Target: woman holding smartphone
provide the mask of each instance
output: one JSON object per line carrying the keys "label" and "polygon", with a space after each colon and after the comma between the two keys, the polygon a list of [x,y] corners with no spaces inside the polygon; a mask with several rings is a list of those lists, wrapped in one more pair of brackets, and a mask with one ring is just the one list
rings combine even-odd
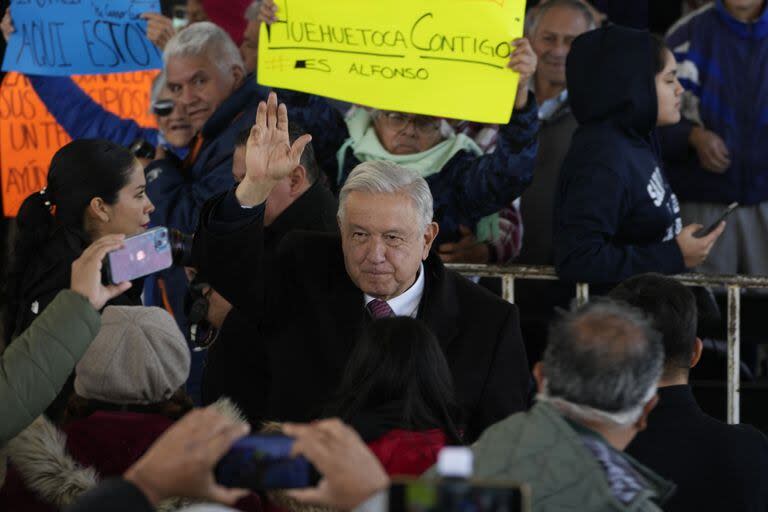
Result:
{"label": "woman holding smartphone", "polygon": [[676,61],[662,41],[646,32],[612,26],[587,33],[574,40],[567,62],[566,75],[571,106],[579,125],[562,169],[556,193],[554,239],[555,264],[559,276],[566,281],[610,285],[642,272],[681,273],[702,263],[725,227],[724,221],[706,237],[694,236],[703,226],[695,224],[682,227],[679,204],[664,175],[654,133],[655,127],[679,123],[682,88],[676,77]]}
{"label": "woman holding smartphone", "polygon": [[[105,140],[82,139],[71,142],[60,149],[52,159],[47,177],[48,187],[31,195],[23,202],[16,219],[18,228],[6,281],[5,297],[7,306],[5,321],[5,342],[9,343],[29,326],[61,290],[66,289],[70,280],[71,265],[91,242],[108,234],[136,235],[146,230],[154,207],[145,192],[146,184],[142,166],[127,149]],[[131,289],[111,301],[110,305],[140,305],[141,286],[135,284]]]}

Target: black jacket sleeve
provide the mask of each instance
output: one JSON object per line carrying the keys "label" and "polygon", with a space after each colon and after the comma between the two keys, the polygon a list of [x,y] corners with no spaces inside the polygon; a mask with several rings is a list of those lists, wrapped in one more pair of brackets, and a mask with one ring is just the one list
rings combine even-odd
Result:
{"label": "black jacket sleeve", "polygon": [[467,425],[465,439],[471,441],[477,439],[486,428],[514,413],[527,410],[530,403],[531,375],[521,333],[517,308],[512,308],[497,337],[491,365],[487,374],[478,410],[472,412]]}

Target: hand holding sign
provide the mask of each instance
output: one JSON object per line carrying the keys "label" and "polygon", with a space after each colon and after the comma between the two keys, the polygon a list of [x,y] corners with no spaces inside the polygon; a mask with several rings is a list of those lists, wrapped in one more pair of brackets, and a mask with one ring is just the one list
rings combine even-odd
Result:
{"label": "hand holding sign", "polygon": [[529,41],[525,38],[521,38],[511,42],[515,49],[510,56],[508,67],[513,70],[519,73],[519,78],[515,102],[515,108],[520,109],[525,108],[528,96],[529,82],[536,70],[537,64],[537,57],[531,46]]}
{"label": "hand holding sign", "polygon": [[[59,76],[67,76],[75,74],[100,74],[127,71],[154,69],[162,67],[160,51],[146,37],[145,21],[139,17],[143,12],[160,10],[159,0],[112,0],[108,2],[52,2],[42,9],[38,6],[39,2],[17,1],[11,7],[15,30],[8,31],[14,35],[9,37],[3,67],[7,71],[18,71],[28,74]],[[8,30],[6,24],[3,28],[4,36]]]}
{"label": "hand holding sign", "polygon": [[5,12],[1,22],[0,23],[0,29],[6,42],[8,41],[11,35],[15,30],[13,26],[12,19],[10,13],[10,8],[8,7]]}
{"label": "hand holding sign", "polygon": [[168,42],[175,34],[175,30],[173,26],[173,21],[169,18],[159,13],[150,12],[146,12],[141,15],[141,18],[147,21],[147,38],[160,49],[163,50]]}

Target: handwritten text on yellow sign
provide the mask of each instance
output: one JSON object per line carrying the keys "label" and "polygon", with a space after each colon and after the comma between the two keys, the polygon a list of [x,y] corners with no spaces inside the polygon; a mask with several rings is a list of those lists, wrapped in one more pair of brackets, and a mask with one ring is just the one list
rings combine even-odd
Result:
{"label": "handwritten text on yellow sign", "polygon": [[386,1],[334,0],[278,0],[278,22],[262,29],[260,38],[258,73],[260,84],[304,91],[377,108],[494,123],[506,123],[510,117],[517,84],[517,75],[506,67],[513,48],[511,41],[522,35],[525,1],[521,0],[390,0]]}

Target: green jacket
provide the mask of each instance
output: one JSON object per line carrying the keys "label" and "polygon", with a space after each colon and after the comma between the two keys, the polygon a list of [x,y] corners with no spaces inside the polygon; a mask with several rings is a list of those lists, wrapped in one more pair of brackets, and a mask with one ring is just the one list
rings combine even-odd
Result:
{"label": "green jacket", "polygon": [[[550,404],[538,403],[529,412],[515,414],[487,429],[472,447],[474,455],[474,478],[480,479],[524,482],[531,486],[533,511],[638,511],[653,511],[660,510],[655,502],[662,502],[671,495],[674,486],[626,455],[613,449],[598,434],[567,421]],[[585,444],[582,436],[591,436],[603,451],[624,460],[641,477],[643,490],[639,491],[628,504],[621,503],[612,493],[607,472]]]}
{"label": "green jacket", "polygon": [[70,290],[64,290],[59,293],[40,315],[6,350],[0,357],[0,448],[31,424],[51,403],[60,391],[80,359],[100,329],[101,317],[86,298]]}

